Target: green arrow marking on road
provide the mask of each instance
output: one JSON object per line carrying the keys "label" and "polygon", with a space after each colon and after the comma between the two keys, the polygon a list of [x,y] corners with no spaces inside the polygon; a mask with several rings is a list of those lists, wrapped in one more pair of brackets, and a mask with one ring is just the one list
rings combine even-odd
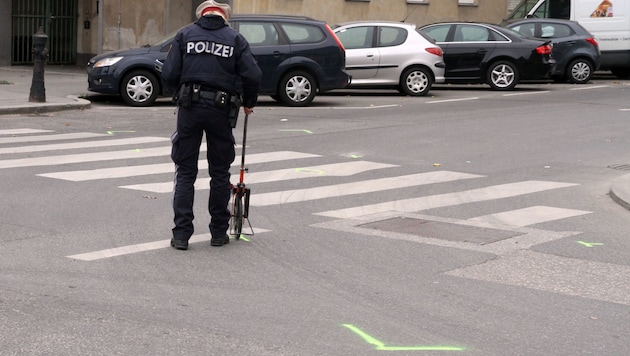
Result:
{"label": "green arrow marking on road", "polygon": [[590,248],[591,247],[597,246],[601,246],[604,244],[602,243],[591,243],[582,241],[578,241],[576,242],[582,245]]}
{"label": "green arrow marking on road", "polygon": [[278,131],[285,132],[304,132],[310,134],[314,133],[313,132],[309,130],[301,129],[288,129],[284,130],[280,130]]}
{"label": "green arrow marking on road", "polygon": [[107,134],[112,135],[114,135],[116,133],[135,133],[135,131],[107,131]]}
{"label": "green arrow marking on road", "polygon": [[379,340],[367,334],[357,327],[351,324],[343,324],[343,326],[354,332],[362,338],[368,343],[374,346],[376,350],[389,351],[461,351],[466,350],[462,347],[448,346],[389,346],[385,344]]}

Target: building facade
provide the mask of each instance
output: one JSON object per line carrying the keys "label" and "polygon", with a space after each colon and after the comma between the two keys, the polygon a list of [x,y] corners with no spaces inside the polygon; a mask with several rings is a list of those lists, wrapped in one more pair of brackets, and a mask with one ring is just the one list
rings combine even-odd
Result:
{"label": "building facade", "polygon": [[[32,63],[32,37],[40,28],[48,37],[48,64],[83,65],[94,55],[119,49],[142,46],[150,43],[194,20],[194,10],[204,0],[0,0],[0,61],[0,65],[27,65]],[[497,23],[503,19],[516,0],[217,0],[232,4],[234,13],[282,14],[307,16],[323,20],[331,24],[360,20],[383,20],[408,22],[420,25],[442,21],[457,20]]]}

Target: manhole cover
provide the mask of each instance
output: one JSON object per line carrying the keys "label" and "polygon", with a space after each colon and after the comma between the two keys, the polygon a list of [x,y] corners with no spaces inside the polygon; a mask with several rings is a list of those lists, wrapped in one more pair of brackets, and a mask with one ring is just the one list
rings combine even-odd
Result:
{"label": "manhole cover", "polygon": [[522,233],[510,231],[447,223],[404,217],[398,217],[360,225],[362,227],[392,232],[410,234],[424,237],[455,241],[474,243],[482,245],[487,244],[522,235]]}

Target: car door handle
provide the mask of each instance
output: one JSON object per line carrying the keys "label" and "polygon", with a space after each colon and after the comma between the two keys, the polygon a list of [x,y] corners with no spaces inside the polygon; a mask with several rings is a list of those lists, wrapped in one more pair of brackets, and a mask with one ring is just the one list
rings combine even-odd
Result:
{"label": "car door handle", "polygon": [[369,58],[375,57],[374,56],[374,54],[372,53],[370,53],[365,56]]}
{"label": "car door handle", "polygon": [[485,49],[478,49],[476,52],[476,53],[483,54],[487,53],[487,50]]}

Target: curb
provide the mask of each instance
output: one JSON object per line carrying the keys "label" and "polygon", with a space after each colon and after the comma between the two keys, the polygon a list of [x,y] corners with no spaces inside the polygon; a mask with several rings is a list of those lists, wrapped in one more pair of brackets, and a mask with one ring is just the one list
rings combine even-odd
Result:
{"label": "curb", "polygon": [[50,103],[31,103],[7,107],[0,107],[0,115],[23,114],[36,114],[48,112],[53,112],[76,109],[78,110],[91,108],[91,101],[73,95],[69,95],[65,98],[69,100],[52,99]]}
{"label": "curb", "polygon": [[614,180],[609,193],[612,200],[621,206],[630,211],[630,174],[627,174]]}

